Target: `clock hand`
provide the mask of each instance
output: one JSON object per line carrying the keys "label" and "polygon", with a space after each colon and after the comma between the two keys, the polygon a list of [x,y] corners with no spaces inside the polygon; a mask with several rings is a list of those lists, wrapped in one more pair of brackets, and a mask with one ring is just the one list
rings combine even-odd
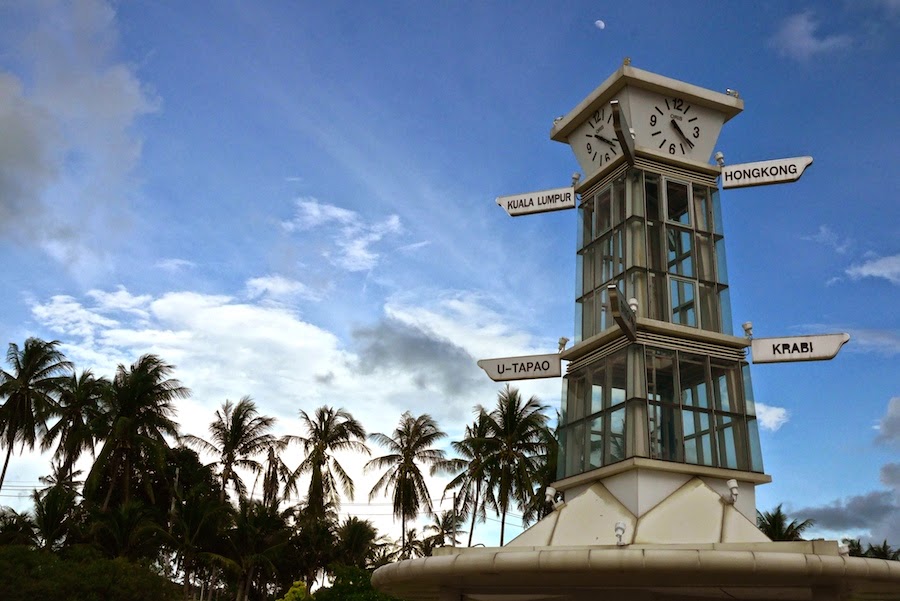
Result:
{"label": "clock hand", "polygon": [[692,149],[694,146],[693,142],[691,142],[682,130],[675,119],[671,119],[671,123],[675,130],[688,145]]}
{"label": "clock hand", "polygon": [[616,146],[615,145],[612,141],[604,137],[594,133],[594,137],[607,144],[611,146],[612,147]]}

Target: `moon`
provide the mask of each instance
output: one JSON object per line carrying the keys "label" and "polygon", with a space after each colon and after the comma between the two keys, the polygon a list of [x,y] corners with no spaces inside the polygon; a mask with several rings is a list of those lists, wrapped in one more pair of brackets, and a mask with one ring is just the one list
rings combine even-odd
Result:
{"label": "moon", "polygon": [[597,19],[594,23],[594,24],[596,28],[601,30],[605,29],[606,23],[602,20]]}

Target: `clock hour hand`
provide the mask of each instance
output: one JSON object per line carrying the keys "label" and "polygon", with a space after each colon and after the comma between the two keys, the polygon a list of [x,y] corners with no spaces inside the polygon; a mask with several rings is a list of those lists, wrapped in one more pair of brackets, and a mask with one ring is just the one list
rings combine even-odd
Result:
{"label": "clock hour hand", "polygon": [[594,137],[607,144],[612,147],[616,146],[615,145],[612,141],[600,135],[594,133]]}
{"label": "clock hour hand", "polygon": [[693,142],[690,141],[686,135],[681,129],[678,123],[675,119],[671,119],[671,123],[673,127],[683,140],[687,143],[690,148],[693,148],[694,146]]}

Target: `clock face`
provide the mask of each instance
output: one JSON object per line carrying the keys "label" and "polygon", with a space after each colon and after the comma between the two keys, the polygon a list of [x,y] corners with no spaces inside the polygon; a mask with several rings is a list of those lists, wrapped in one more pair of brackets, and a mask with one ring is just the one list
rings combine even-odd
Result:
{"label": "clock face", "polygon": [[590,175],[605,167],[620,157],[622,153],[613,124],[612,109],[608,106],[602,106],[593,112],[587,120],[574,130],[567,140],[586,175]]}
{"label": "clock face", "polygon": [[657,99],[646,117],[646,121],[643,125],[648,128],[653,144],[661,151],[671,155],[690,156],[698,144],[702,144],[705,124],[701,114],[702,110],[694,106],[689,102],[677,97],[665,97]]}

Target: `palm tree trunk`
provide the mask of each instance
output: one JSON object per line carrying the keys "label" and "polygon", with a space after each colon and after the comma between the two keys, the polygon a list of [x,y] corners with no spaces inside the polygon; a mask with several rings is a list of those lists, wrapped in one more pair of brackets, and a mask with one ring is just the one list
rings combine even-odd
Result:
{"label": "palm tree trunk", "polygon": [[502,509],[501,523],[500,542],[500,546],[502,547],[504,543],[505,524],[505,520],[507,508],[507,504],[504,503]]}
{"label": "palm tree trunk", "polygon": [[475,497],[473,507],[473,513],[471,522],[469,535],[468,542],[468,547],[472,547],[472,543],[477,511],[478,506],[478,502],[480,495],[480,480],[476,485]]}
{"label": "palm tree trunk", "polygon": [[408,559],[408,551],[406,548],[406,518],[405,513],[401,519],[402,530],[401,537],[401,545],[402,555],[404,559]]}
{"label": "palm tree trunk", "polygon": [[4,481],[13,448],[13,444],[9,444],[6,456],[2,470],[2,473],[0,473],[0,488],[1,490]]}

